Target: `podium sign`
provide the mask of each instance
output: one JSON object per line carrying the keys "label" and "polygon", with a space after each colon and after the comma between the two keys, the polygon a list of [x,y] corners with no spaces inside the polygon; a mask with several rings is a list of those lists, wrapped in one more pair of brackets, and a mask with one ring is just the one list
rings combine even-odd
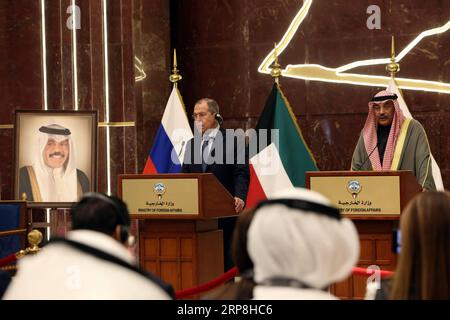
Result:
{"label": "podium sign", "polygon": [[128,179],[124,178],[121,180],[122,186],[122,199],[127,203],[130,214],[135,215],[152,215],[157,214],[178,215],[182,214],[189,215],[199,215],[198,179],[193,178],[191,179],[163,179],[159,177],[158,178],[136,179]]}
{"label": "podium sign", "polygon": [[333,205],[340,209],[342,214],[351,215],[400,215],[401,210],[400,205],[400,176],[329,176],[325,177],[321,176],[312,177],[310,179],[310,189],[318,192],[326,196],[331,201]]}

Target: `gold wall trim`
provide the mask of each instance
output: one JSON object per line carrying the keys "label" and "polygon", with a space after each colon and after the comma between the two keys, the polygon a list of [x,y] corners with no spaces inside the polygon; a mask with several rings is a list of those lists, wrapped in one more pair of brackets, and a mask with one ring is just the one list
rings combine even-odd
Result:
{"label": "gold wall trim", "polygon": [[135,122],[99,122],[98,125],[98,127],[133,127],[135,126]]}

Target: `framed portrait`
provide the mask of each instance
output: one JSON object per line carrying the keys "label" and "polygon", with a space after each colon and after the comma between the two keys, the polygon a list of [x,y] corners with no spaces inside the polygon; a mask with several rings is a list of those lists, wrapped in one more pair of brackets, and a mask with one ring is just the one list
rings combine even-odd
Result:
{"label": "framed portrait", "polygon": [[23,199],[34,202],[76,202],[84,193],[97,190],[97,111],[39,110],[16,110],[15,114],[14,137],[14,196],[18,201]]}

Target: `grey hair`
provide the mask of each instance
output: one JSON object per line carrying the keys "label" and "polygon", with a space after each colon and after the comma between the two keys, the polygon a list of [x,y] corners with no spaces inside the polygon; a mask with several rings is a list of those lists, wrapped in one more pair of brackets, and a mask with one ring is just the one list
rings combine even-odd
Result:
{"label": "grey hair", "polygon": [[206,102],[208,107],[208,111],[212,113],[219,114],[219,107],[218,103],[214,100],[209,98],[201,98],[203,99],[199,99],[195,104],[196,105],[200,104],[204,102]]}

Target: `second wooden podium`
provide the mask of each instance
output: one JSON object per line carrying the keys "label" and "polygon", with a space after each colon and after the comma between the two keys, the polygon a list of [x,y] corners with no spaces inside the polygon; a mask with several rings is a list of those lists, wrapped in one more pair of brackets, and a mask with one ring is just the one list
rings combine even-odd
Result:
{"label": "second wooden podium", "polygon": [[165,281],[172,284],[175,290],[181,290],[193,287],[207,282],[223,273],[223,232],[218,227],[218,218],[222,218],[235,215],[233,197],[211,173],[202,174],[118,175],[118,187],[119,195],[127,204],[132,219],[139,219],[139,255],[141,266],[157,275]]}
{"label": "second wooden podium", "polygon": [[[334,206],[340,209],[344,216],[352,219],[358,231],[360,242],[360,258],[357,266],[366,268],[370,266],[375,266],[385,270],[394,270],[396,263],[396,254],[392,252],[392,231],[397,228],[401,212],[412,198],[423,190],[417,182],[413,174],[409,171],[319,171],[306,173],[306,185],[308,189],[314,190],[326,196]],[[359,276],[353,276],[348,279],[333,286],[332,292],[340,298],[353,299],[360,299],[364,298],[367,278]]]}

